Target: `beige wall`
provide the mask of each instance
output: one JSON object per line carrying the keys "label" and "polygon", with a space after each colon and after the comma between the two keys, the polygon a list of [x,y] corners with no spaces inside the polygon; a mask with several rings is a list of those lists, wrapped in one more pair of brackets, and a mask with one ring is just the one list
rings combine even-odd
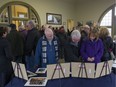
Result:
{"label": "beige wall", "polygon": [[72,3],[66,2],[62,0],[58,1],[60,0],[0,0],[0,6],[1,6],[8,2],[13,1],[20,1],[25,2],[33,7],[38,13],[40,17],[41,25],[46,24],[46,13],[51,13],[62,14],[62,23],[64,22],[66,23],[65,27],[67,27],[67,20],[69,19],[73,19],[75,23],[73,24],[76,25],[77,21],[83,21],[84,23],[89,20],[93,20],[93,21],[97,22],[102,13],[109,7],[114,3],[114,0],[79,0],[79,2],[77,3]]}
{"label": "beige wall", "polygon": [[[41,25],[46,24],[46,13],[51,13],[62,14],[62,25],[63,23],[64,21],[67,25],[67,19],[71,19],[75,20],[76,18],[75,19],[76,15],[75,13],[76,9],[76,5],[66,2],[65,2],[61,0],[61,2],[58,1],[60,0],[1,0],[0,2],[0,6],[1,6],[8,2],[13,1],[20,1],[25,2],[33,7],[38,13],[40,17]],[[66,24],[65,27],[67,27]]]}
{"label": "beige wall", "polygon": [[76,19],[77,17],[77,21],[83,21],[85,23],[90,20],[95,21],[93,22],[98,22],[99,19],[103,12],[108,8],[114,4],[114,0],[84,0],[84,2],[81,2],[81,0],[78,4],[77,2],[77,8],[76,6],[77,9],[76,10],[77,14],[76,12],[77,16]]}

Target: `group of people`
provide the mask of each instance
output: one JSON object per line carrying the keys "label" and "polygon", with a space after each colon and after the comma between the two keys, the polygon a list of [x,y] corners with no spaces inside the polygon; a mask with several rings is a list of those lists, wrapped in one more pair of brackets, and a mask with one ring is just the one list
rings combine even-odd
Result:
{"label": "group of people", "polygon": [[90,27],[87,25],[84,26],[77,29],[75,29],[69,32],[65,32],[65,30],[63,26],[58,29],[56,33],[56,31],[51,28],[53,27],[47,26],[43,26],[41,31],[39,31],[36,27],[35,23],[31,20],[29,21],[28,21],[25,27],[21,25],[20,27],[19,25],[19,31],[17,31],[16,26],[15,24],[10,24],[10,26],[8,26],[12,29],[9,31],[6,27],[0,27],[0,66],[2,66],[0,70],[0,87],[4,87],[5,83],[6,85],[7,83],[11,77],[11,73],[13,72],[11,62],[12,61],[19,63],[23,63],[26,65],[26,69],[32,71],[38,68],[42,67],[46,68],[47,64],[56,64],[59,60],[59,58],[64,58],[65,62],[88,62],[97,64],[98,63],[102,61],[106,61],[111,59],[110,52],[113,51],[113,41],[111,37],[109,36],[109,32],[107,28],[100,28],[100,29],[97,27]]}

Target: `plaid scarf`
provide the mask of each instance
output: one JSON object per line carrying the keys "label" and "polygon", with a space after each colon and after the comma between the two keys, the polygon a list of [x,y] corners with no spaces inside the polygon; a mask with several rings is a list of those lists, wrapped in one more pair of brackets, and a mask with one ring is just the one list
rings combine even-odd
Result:
{"label": "plaid scarf", "polygon": [[[42,45],[42,61],[45,65],[47,62],[47,41],[45,37],[46,36],[43,36]],[[58,58],[58,43],[56,37],[53,39],[53,44],[55,48],[55,55],[57,61]]]}

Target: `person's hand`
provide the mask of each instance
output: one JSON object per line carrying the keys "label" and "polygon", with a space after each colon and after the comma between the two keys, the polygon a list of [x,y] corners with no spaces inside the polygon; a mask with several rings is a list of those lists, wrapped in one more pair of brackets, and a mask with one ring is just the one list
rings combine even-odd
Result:
{"label": "person's hand", "polygon": [[93,57],[92,56],[91,61],[94,61],[96,59]]}
{"label": "person's hand", "polygon": [[90,57],[88,57],[87,61],[91,62],[92,61]]}
{"label": "person's hand", "polygon": [[90,58],[89,56],[87,60],[90,62],[92,62],[96,59],[94,57]]}

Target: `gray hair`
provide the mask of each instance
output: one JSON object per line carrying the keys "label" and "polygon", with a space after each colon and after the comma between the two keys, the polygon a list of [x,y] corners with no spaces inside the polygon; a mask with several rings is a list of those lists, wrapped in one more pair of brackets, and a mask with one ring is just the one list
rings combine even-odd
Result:
{"label": "gray hair", "polygon": [[73,30],[71,34],[71,38],[75,37],[80,38],[81,38],[81,35],[79,31],[77,30]]}
{"label": "gray hair", "polygon": [[33,27],[36,27],[36,25],[34,21],[33,20],[29,20],[28,23],[29,24]]}

